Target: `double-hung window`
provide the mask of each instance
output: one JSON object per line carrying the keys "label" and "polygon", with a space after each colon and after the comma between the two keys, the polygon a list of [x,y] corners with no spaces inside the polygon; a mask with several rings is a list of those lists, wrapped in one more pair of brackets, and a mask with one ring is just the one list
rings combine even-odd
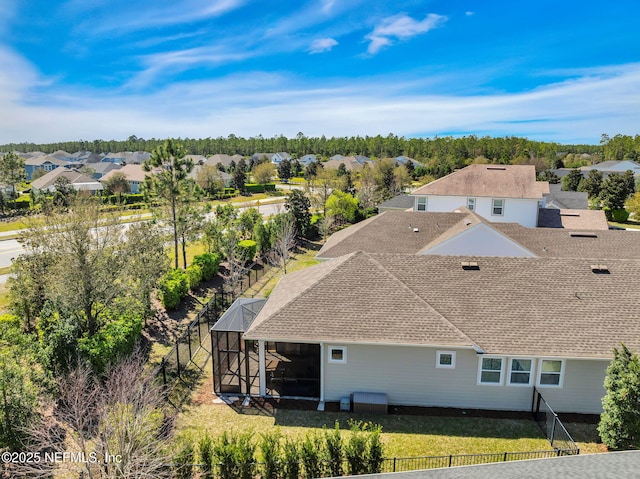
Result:
{"label": "double-hung window", "polygon": [[474,211],[475,210],[476,198],[470,198],[467,198],[467,208],[472,211]]}
{"label": "double-hung window", "polygon": [[492,215],[497,216],[502,216],[504,213],[504,204],[505,200],[503,199],[493,199],[492,202]]}
{"label": "double-hung window", "polygon": [[564,371],[564,360],[540,359],[540,365],[538,379],[538,385],[545,387],[562,387]]}
{"label": "double-hung window", "polygon": [[481,357],[480,360],[478,382],[483,385],[502,385],[503,365],[503,358],[497,357]]}
{"label": "double-hung window", "polygon": [[513,358],[510,360],[509,377],[509,385],[522,386],[528,386],[532,384],[533,363],[532,359]]}
{"label": "double-hung window", "polygon": [[416,210],[419,211],[426,211],[427,209],[427,197],[417,197],[416,204]]}

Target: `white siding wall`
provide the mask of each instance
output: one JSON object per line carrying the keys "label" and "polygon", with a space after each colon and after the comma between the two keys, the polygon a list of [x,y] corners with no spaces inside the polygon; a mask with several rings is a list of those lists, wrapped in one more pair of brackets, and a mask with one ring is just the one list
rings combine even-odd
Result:
{"label": "white siding wall", "polygon": [[[492,215],[492,198],[482,197],[476,197],[475,212],[490,221],[495,222],[500,222],[519,223],[527,227],[536,227],[538,215],[538,200],[534,199],[518,199],[508,198],[504,199],[504,213],[501,217]],[[458,208],[467,206],[467,197],[449,196],[428,196],[427,201],[427,212],[451,212]],[[413,209],[417,211],[417,202]],[[499,196],[494,198],[501,199]]]}
{"label": "white siding wall", "polygon": [[[389,404],[459,408],[527,411],[531,409],[533,386],[506,386],[508,367],[505,358],[503,384],[499,386],[487,385],[478,385],[478,356],[473,350],[456,350],[456,369],[436,368],[436,350],[453,350],[449,348],[355,345],[347,345],[347,364],[325,363],[324,374],[325,401],[338,401],[354,392],[383,392],[388,394]],[[604,394],[602,384],[606,362],[567,360],[563,388],[540,388],[543,395],[558,412],[600,413],[600,399]],[[328,349],[324,349],[326,359]]]}

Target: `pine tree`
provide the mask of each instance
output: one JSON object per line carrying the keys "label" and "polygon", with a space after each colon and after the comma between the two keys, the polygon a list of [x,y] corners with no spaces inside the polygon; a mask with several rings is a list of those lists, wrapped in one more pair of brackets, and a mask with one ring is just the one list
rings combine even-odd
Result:
{"label": "pine tree", "polygon": [[632,354],[623,343],[620,349],[614,348],[614,358],[608,367],[604,385],[607,392],[602,401],[603,411],[598,428],[599,433],[604,443],[611,449],[627,449],[640,447],[640,359],[637,354]]}

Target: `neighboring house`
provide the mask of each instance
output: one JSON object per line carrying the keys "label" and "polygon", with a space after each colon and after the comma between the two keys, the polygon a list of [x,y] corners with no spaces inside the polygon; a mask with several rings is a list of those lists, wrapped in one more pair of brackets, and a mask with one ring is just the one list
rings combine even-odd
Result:
{"label": "neighboring house", "polygon": [[216,166],[221,163],[227,169],[233,161],[236,165],[243,157],[240,155],[234,155],[232,156],[224,154],[216,154],[211,156],[206,160],[205,164]]}
{"label": "neighboring house", "polygon": [[149,152],[139,151],[134,152],[126,152],[108,153],[104,155],[100,161],[114,163],[122,165],[129,164],[142,164],[150,158],[151,154]]}
{"label": "neighboring house", "polygon": [[31,180],[35,171],[42,170],[49,172],[54,170],[59,167],[65,167],[68,163],[65,161],[50,155],[41,155],[30,157],[25,159],[25,169],[28,182]]}
{"label": "neighboring house", "polygon": [[[588,177],[589,171],[594,170],[601,172],[605,179],[610,173],[624,174],[627,170],[631,170],[637,178],[640,174],[640,164],[631,160],[625,160],[617,161],[607,161],[591,165],[578,168],[584,177]],[[574,169],[570,168],[559,168],[557,169],[551,169],[551,171],[561,178],[569,174]]]}
{"label": "neighboring house", "polygon": [[381,213],[385,211],[394,210],[402,210],[400,211],[412,210],[414,206],[415,199],[407,194],[400,194],[392,198],[377,205],[378,212]]}
{"label": "neighboring house", "polygon": [[292,161],[292,158],[290,154],[285,152],[277,152],[272,155],[270,159],[272,163],[278,165],[283,161],[285,160]]}
{"label": "neighboring house", "polygon": [[549,184],[549,193],[546,197],[546,208],[565,209],[582,210],[586,210],[589,208],[588,203],[588,195],[586,192],[568,191],[562,191],[562,185],[558,183],[559,184]]}
{"label": "neighboring house", "polygon": [[564,209],[543,208],[539,210],[538,227],[551,228],[562,228],[574,230],[584,230],[597,231],[610,229],[604,210]]}
{"label": "neighboring house", "polygon": [[545,207],[545,195],[549,194],[549,183],[536,181],[535,167],[531,165],[495,165],[473,164],[421,187],[411,193],[415,200],[414,211],[429,212],[449,212],[461,207],[466,207],[493,222],[521,223],[523,226],[534,227],[538,224],[538,210]]}
{"label": "neighboring house", "polygon": [[260,162],[265,160],[271,161],[274,154],[272,153],[255,153],[251,156],[251,160],[255,162]]}
{"label": "neighboring house", "polygon": [[304,167],[305,167],[312,163],[316,163],[318,161],[316,155],[312,154],[307,154],[302,157],[298,160],[300,164]]}
{"label": "neighboring house", "polygon": [[85,163],[83,166],[87,169],[92,171],[92,177],[97,180],[100,180],[104,176],[111,171],[120,169],[123,167],[120,165],[115,163],[103,162],[98,162],[96,163]]}
{"label": "neighboring house", "polygon": [[61,168],[57,168],[39,178],[31,182],[31,187],[34,192],[55,192],[55,184],[58,179],[62,177],[66,178],[74,189],[78,191],[87,191],[93,194],[103,190],[102,184],[91,177],[74,169]]}
{"label": "neighboring house", "polygon": [[397,165],[405,165],[408,163],[410,163],[416,166],[420,165],[420,163],[414,159],[402,155],[392,159],[396,164]]}
{"label": "neighboring house", "polygon": [[[231,187],[231,184],[233,180],[233,176],[223,171],[217,171],[217,174],[224,183],[224,187],[227,188]],[[191,179],[196,180],[199,170],[205,165],[195,164],[193,169],[186,177]]]}
{"label": "neighboring house", "polygon": [[130,193],[136,194],[141,192],[140,187],[145,180],[145,176],[151,174],[143,170],[142,165],[138,164],[127,164],[119,169],[110,171],[102,177],[100,181],[103,182],[107,181],[117,172],[124,174],[129,184]]}
{"label": "neighboring house", "polygon": [[330,168],[335,169],[339,168],[342,163],[347,171],[356,171],[361,169],[365,167],[372,167],[375,163],[367,157],[360,155],[345,157],[340,155],[336,155],[328,161],[323,164],[324,168]]}
{"label": "neighboring house", "polygon": [[207,160],[206,156],[200,155],[185,155],[184,159],[189,159],[192,161],[194,165],[203,165]]}

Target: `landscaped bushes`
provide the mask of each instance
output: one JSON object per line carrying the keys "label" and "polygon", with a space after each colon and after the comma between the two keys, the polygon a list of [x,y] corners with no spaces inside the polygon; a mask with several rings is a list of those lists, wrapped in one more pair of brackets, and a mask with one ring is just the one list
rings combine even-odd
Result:
{"label": "landscaped bushes", "polygon": [[189,288],[189,278],[187,274],[184,270],[178,268],[169,270],[160,280],[159,285],[160,298],[163,305],[168,310],[177,308],[179,305],[182,298],[187,295]]}
{"label": "landscaped bushes", "polygon": [[189,290],[193,291],[201,282],[203,278],[202,268],[196,264],[192,264],[186,268],[185,272],[188,278]]}
{"label": "landscaped bushes", "polygon": [[198,442],[199,460],[201,464],[201,477],[227,479],[250,479],[258,475],[263,479],[309,479],[318,477],[339,476],[346,474],[381,473],[384,452],[380,436],[381,426],[349,420],[350,432],[348,436],[343,436],[337,421],[334,430],[308,434],[302,440],[284,439],[277,429],[263,434],[259,443],[253,440],[254,435],[247,433],[240,434],[224,432],[222,436],[213,440],[207,434]]}
{"label": "landscaped bushes", "polygon": [[269,191],[275,191],[276,189],[275,183],[261,184],[249,183],[251,184],[245,184],[245,190],[249,193],[263,193]]}
{"label": "landscaped bushes", "polygon": [[202,274],[202,280],[207,281],[211,280],[218,272],[220,263],[222,259],[221,254],[217,253],[203,253],[194,257],[192,264],[197,265],[201,268]]}
{"label": "landscaped bushes", "polygon": [[104,372],[109,364],[131,353],[140,337],[143,325],[143,316],[136,311],[130,311],[127,313],[119,313],[117,317],[109,318],[107,323],[97,333],[90,337],[83,337],[78,340],[78,347],[83,356],[87,357],[92,365],[95,372]]}
{"label": "landscaped bushes", "polygon": [[242,240],[237,243],[237,259],[242,262],[246,263],[252,261],[256,255],[257,249],[257,245],[256,241],[250,240]]}
{"label": "landscaped bushes", "polygon": [[630,215],[630,213],[624,209],[616,209],[618,210],[613,210],[612,209],[611,214],[613,221],[620,223],[626,223]]}

